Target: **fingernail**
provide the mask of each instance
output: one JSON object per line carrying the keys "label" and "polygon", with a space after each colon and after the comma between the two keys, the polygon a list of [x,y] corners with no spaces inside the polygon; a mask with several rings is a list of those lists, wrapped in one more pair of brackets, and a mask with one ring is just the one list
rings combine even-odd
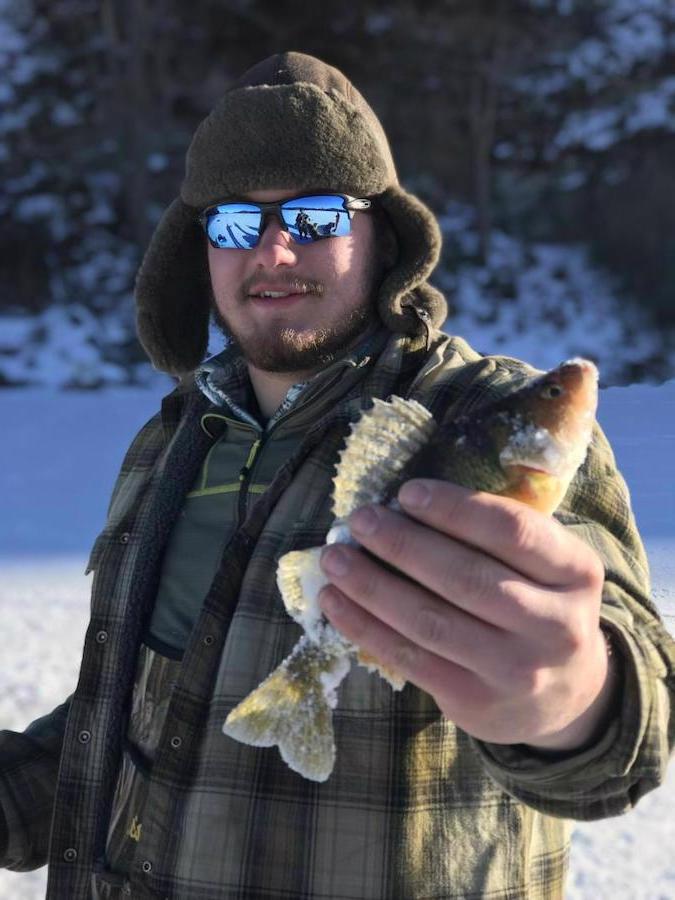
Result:
{"label": "fingernail", "polygon": [[349,519],[349,526],[351,531],[356,535],[368,536],[373,534],[376,530],[379,524],[379,518],[376,512],[370,507],[363,507],[352,514]]}
{"label": "fingernail", "polygon": [[323,550],[320,560],[322,569],[329,575],[337,576],[341,576],[347,573],[349,567],[348,560],[345,553],[338,546],[331,546]]}
{"label": "fingernail", "polygon": [[429,505],[431,498],[431,493],[427,485],[419,481],[411,481],[404,484],[399,491],[398,498],[401,503],[409,508],[424,508]]}

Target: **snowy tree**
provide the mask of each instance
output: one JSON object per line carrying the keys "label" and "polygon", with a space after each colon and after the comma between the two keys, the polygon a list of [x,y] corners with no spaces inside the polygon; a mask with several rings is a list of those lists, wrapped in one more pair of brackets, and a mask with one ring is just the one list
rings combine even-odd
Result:
{"label": "snowy tree", "polygon": [[[592,283],[603,264],[617,309],[644,306],[643,327],[663,329],[663,350],[643,350],[642,364],[657,378],[666,374],[675,319],[671,299],[675,285],[675,193],[673,107],[675,103],[675,5],[669,0],[481,0],[364,0],[358,4],[298,6],[296,0],[200,0],[187,6],[175,0],[0,0],[0,64],[7,75],[0,87],[0,211],[0,381],[35,383],[58,370],[58,384],[89,385],[142,378],[144,356],[134,337],[132,290],[135,273],[152,229],[181,182],[185,150],[196,125],[231,82],[249,65],[283,48],[301,49],[341,68],[372,103],[390,138],[403,184],[423,197],[446,223],[446,250],[437,278],[450,290],[462,266],[480,274],[486,290],[480,303],[467,291],[456,294],[456,304],[474,303],[475,322],[500,313],[500,303],[517,290],[544,244],[569,247],[577,263],[536,270],[575,272],[586,258]],[[556,310],[547,302],[549,321],[564,329],[574,318],[579,279],[570,275],[569,291],[558,291],[560,276],[541,291],[558,299]],[[457,203],[472,207],[465,241],[447,223],[459,221]],[[44,367],[46,345],[58,347],[59,365]],[[636,374],[641,364],[632,352],[625,365]],[[532,292],[521,292],[513,303],[531,302]],[[521,249],[504,256],[505,239]]]}
{"label": "snowy tree", "polygon": [[548,47],[513,82],[538,125],[505,131],[494,149],[512,178],[519,174],[531,188],[530,225],[556,229],[560,239],[588,240],[597,259],[622,276],[626,292],[640,298],[659,327],[675,330],[675,309],[672,303],[675,280],[675,210],[671,200],[675,189],[675,168],[672,163],[675,146],[675,5],[669,0],[531,0],[534,5],[556,17],[559,26]]}

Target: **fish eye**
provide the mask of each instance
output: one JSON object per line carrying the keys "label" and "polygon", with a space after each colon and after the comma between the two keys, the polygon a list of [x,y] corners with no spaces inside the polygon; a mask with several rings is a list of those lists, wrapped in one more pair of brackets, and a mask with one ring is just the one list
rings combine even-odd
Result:
{"label": "fish eye", "polygon": [[549,384],[544,386],[541,392],[541,396],[547,399],[554,399],[562,395],[564,391],[561,385],[557,384]]}

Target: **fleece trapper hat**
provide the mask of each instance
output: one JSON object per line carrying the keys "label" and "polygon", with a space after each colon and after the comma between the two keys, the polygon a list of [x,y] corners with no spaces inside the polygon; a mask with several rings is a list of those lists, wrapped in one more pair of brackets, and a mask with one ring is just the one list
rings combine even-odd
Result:
{"label": "fleece trapper hat", "polygon": [[157,226],[142,263],[136,283],[137,325],[140,340],[156,368],[176,376],[194,370],[202,361],[207,350],[210,300],[206,239],[196,217],[205,208],[224,199],[263,189],[329,190],[376,200],[388,217],[397,238],[398,257],[378,288],[377,313],[390,331],[423,335],[428,325],[440,327],[448,313],[443,295],[426,282],[440,255],[441,235],[434,215],[420,200],[400,187],[388,141],[379,120],[361,95],[339,70],[303,53],[289,52],[271,56],[253,67],[234,83],[198,127],[187,153],[186,173],[179,196],[171,203]]}

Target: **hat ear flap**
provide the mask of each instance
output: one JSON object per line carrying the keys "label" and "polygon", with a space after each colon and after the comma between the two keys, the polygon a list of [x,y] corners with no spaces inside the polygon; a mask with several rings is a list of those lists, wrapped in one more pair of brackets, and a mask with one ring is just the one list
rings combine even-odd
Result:
{"label": "hat ear flap", "polygon": [[410,307],[415,306],[424,310],[429,315],[429,324],[439,329],[449,313],[443,293],[426,283],[426,279],[433,270],[439,258],[442,240],[440,229],[432,212],[417,198],[396,185],[388,188],[377,197],[377,202],[388,216],[396,235],[399,248],[399,254],[396,264],[389,270],[380,287],[378,301],[378,311],[381,318],[391,331],[420,335],[424,329],[423,323]]}
{"label": "hat ear flap", "polygon": [[144,257],[136,280],[137,328],[140,341],[156,369],[176,375],[194,370],[202,361],[207,351],[209,327],[209,275],[205,237],[196,220],[196,210],[177,198],[167,209],[157,227]]}

